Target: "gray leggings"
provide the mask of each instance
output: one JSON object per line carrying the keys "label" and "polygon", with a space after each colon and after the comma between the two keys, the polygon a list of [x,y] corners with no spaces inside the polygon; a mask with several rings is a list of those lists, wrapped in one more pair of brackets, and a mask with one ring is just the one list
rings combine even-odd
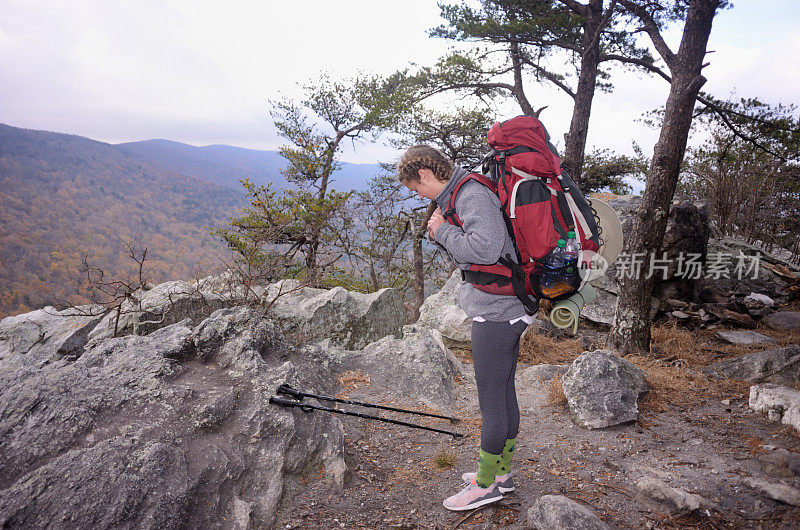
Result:
{"label": "gray leggings", "polygon": [[517,437],[520,419],[515,386],[515,374],[519,349],[520,336],[528,325],[523,321],[519,321],[512,325],[508,322],[473,321],[471,336],[474,367],[482,418],[481,441],[481,449],[490,454],[502,454],[506,439]]}

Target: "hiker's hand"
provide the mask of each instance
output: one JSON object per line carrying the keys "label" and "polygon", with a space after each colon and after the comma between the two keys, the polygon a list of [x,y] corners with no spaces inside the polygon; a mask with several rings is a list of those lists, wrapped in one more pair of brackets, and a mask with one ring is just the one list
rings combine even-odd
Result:
{"label": "hiker's hand", "polygon": [[439,226],[445,222],[445,220],[439,207],[433,213],[430,219],[427,224],[430,239],[435,240],[434,234],[436,230]]}

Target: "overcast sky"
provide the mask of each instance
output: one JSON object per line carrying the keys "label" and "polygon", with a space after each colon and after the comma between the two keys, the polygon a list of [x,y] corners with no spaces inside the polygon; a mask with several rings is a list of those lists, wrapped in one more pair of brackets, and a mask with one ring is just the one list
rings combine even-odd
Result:
{"label": "overcast sky", "polygon": [[[427,37],[427,29],[442,23],[435,0],[373,1],[366,0],[313,1],[95,0],[0,0],[0,122],[15,126],[75,134],[114,143],[162,137],[195,145],[222,144],[273,150],[280,144],[268,113],[268,99],[282,95],[296,95],[296,83],[312,79],[323,70],[338,78],[361,72],[388,73],[413,63],[431,64],[447,50],[448,42]],[[735,8],[718,14],[711,34],[707,90],[722,98],[734,91],[739,96],[758,97],[769,102],[800,103],[800,0],[734,0]],[[664,104],[668,89],[667,83],[638,74],[624,73],[614,77],[615,92],[595,97],[588,145],[630,153],[633,138],[650,153],[658,133],[636,122],[642,112]],[[571,116],[571,100],[557,91],[532,85],[528,91],[535,107],[549,105],[542,118],[561,147]],[[343,155],[348,162],[370,162],[391,159],[397,151],[379,145],[363,144]],[[518,112],[510,105],[498,119],[508,118]]]}

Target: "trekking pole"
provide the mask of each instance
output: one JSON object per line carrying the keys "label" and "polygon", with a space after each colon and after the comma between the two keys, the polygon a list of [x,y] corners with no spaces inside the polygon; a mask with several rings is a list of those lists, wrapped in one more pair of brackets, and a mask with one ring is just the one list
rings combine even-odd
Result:
{"label": "trekking pole", "polygon": [[313,410],[318,410],[333,413],[354,416],[366,419],[372,419],[389,423],[450,435],[456,438],[465,436],[457,432],[452,432],[425,426],[407,422],[369,415],[357,412],[343,410],[304,403],[297,401],[279,397],[273,396],[269,398],[269,403],[283,406],[296,407],[307,413]]}
{"label": "trekking pole", "polygon": [[303,397],[309,397],[322,400],[373,408],[436,418],[449,420],[450,422],[455,423],[461,421],[457,418],[434,414],[386,406],[350,400],[341,399],[333,397],[316,395],[299,391],[286,384],[281,384],[276,391],[278,395],[286,395],[291,396],[298,400],[302,401]]}

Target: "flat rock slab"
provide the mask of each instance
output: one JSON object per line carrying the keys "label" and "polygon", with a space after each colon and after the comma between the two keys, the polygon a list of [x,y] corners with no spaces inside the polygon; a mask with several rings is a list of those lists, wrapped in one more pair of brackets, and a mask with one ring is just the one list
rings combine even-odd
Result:
{"label": "flat rock slab", "polygon": [[702,497],[670,486],[665,482],[659,479],[652,477],[646,477],[641,479],[637,482],[636,486],[640,493],[647,502],[654,505],[658,509],[665,511],[671,515],[685,515],[700,508],[706,502]]}
{"label": "flat rock slab", "polygon": [[764,480],[753,478],[749,478],[744,481],[747,486],[764,495],[781,502],[795,506],[800,506],[800,490],[780,483],[772,483]]}
{"label": "flat rock slab", "polygon": [[597,515],[587,508],[564,496],[558,495],[544,495],[538,499],[528,511],[528,525],[539,530],[604,530],[609,528]]}
{"label": "flat rock slab", "polygon": [[771,314],[764,318],[764,320],[768,326],[774,329],[787,330],[796,330],[800,329],[800,312],[792,311],[780,311]]}
{"label": "flat rock slab", "polygon": [[771,421],[778,421],[791,426],[800,433],[800,391],[773,384],[753,385],[750,390],[749,403],[750,409],[757,412],[765,412]]}
{"label": "flat rock slab", "polygon": [[800,368],[800,345],[791,345],[785,347],[750,353],[723,360],[706,367],[703,371],[709,375],[756,383],[765,382],[783,385],[795,385],[798,381],[798,372]]}
{"label": "flat rock slab", "polygon": [[725,331],[716,333],[717,337],[731,344],[744,345],[768,343],[766,344],[777,344],[777,341],[765,335],[752,331]]}

